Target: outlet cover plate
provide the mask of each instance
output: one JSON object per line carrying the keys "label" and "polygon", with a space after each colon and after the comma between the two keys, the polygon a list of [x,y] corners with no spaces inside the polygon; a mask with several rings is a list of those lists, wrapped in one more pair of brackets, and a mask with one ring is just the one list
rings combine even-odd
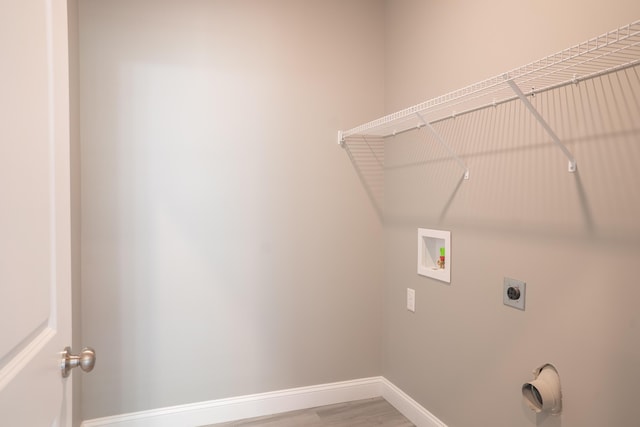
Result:
{"label": "outlet cover plate", "polygon": [[412,311],[410,312],[415,312],[415,290],[411,288],[407,288],[407,310]]}
{"label": "outlet cover plate", "polygon": [[[526,283],[523,281],[506,277],[505,276],[503,286],[503,303],[508,306],[516,308],[524,311],[525,309]],[[509,297],[509,292],[508,292],[510,288],[516,289],[520,295],[517,299],[513,299]],[[512,292],[513,295],[513,289]]]}

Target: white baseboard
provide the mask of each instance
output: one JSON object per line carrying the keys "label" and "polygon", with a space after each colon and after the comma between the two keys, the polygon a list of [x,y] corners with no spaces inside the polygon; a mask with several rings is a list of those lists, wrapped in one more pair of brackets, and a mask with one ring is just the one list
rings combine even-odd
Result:
{"label": "white baseboard", "polygon": [[382,376],[362,379],[319,385],[203,402],[163,408],[84,421],[80,427],[156,427],[199,426],[308,408],[382,396],[418,427],[447,427],[443,423]]}
{"label": "white baseboard", "polygon": [[392,383],[385,378],[381,376],[382,388],[382,396],[386,400],[408,419],[418,427],[447,427],[444,423]]}

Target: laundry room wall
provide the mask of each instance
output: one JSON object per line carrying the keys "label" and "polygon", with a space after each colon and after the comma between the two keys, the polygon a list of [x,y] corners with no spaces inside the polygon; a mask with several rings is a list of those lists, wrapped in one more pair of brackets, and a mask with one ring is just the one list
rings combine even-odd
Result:
{"label": "laundry room wall", "polygon": [[83,419],[87,419],[175,405],[379,375],[382,369],[382,279],[383,251],[381,221],[346,153],[337,143],[337,131],[383,112],[383,2],[366,0],[254,1],[81,0],[79,6],[80,71],[82,343],[96,348],[99,360],[93,373],[83,378]]}
{"label": "laundry room wall", "polygon": [[[423,129],[388,139],[385,144],[386,362],[384,375],[450,427],[466,426],[631,427],[637,424],[637,385],[640,378],[640,315],[635,303],[640,297],[636,274],[640,253],[640,193],[635,172],[640,160],[640,84],[638,67],[534,96],[533,102],[577,160],[578,171],[569,174],[566,158],[519,100],[433,124],[435,128],[471,171],[469,181],[462,179],[463,171],[447,151]],[[593,2],[569,1],[445,1],[399,0],[386,2],[386,53],[385,102],[387,114],[501,74],[640,19],[640,3],[633,1]],[[531,371],[545,363],[553,363],[559,371],[563,394],[563,412],[559,417],[536,415],[522,402],[521,385],[533,378]],[[451,231],[451,284],[417,275],[417,228]],[[525,312],[503,305],[503,281],[505,277],[526,281]],[[416,289],[416,313],[406,310],[406,288]]]}

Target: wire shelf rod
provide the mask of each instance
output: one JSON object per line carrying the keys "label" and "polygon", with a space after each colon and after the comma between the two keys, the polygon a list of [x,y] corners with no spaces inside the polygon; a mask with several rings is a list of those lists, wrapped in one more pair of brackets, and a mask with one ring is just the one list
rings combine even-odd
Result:
{"label": "wire shelf rod", "polygon": [[464,172],[464,179],[467,180],[469,179],[469,170],[467,166],[457,154],[453,151],[449,145],[433,127],[427,122],[424,119],[418,112],[416,115],[423,124],[425,128],[429,130],[430,132],[435,138],[449,153],[461,167]]}
{"label": "wire shelf rod", "polygon": [[[606,74],[640,64],[640,20],[570,47],[554,54],[499,75],[470,85],[396,112],[340,133],[341,138],[364,133],[382,136],[388,136],[416,128],[415,124],[410,122],[417,112],[428,123],[433,123],[473,111],[513,100],[513,93],[505,83],[511,79],[522,88],[530,88],[537,93]],[[454,108],[460,108],[460,112],[456,112]]]}
{"label": "wire shelf rod", "polygon": [[553,142],[558,146],[568,159],[568,172],[575,172],[577,167],[575,158],[563,144],[550,126],[535,108],[529,101],[513,80],[506,81],[509,85],[531,113],[550,136]]}

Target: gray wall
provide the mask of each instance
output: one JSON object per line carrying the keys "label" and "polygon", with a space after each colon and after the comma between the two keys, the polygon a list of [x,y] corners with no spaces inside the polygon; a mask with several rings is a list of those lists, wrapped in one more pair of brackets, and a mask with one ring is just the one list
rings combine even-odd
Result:
{"label": "gray wall", "polygon": [[[583,2],[429,1],[127,1],[81,0],[80,7],[82,342],[97,347],[100,361],[93,374],[83,377],[84,419],[178,404],[383,374],[451,427],[472,425],[569,427],[632,426],[640,355],[634,268],[640,258],[640,193],[635,168],[640,162],[637,76],[624,74],[542,95],[536,101],[578,159],[578,174],[567,174],[565,160],[517,102],[438,126],[471,168],[471,181],[461,183],[459,170],[433,142],[410,134],[386,145],[385,229],[348,156],[333,143],[336,130],[351,126],[503,72],[640,17],[640,3],[620,0],[586,7]],[[561,418],[537,418],[521,404],[520,387],[535,367],[550,361],[561,371],[565,409]],[[416,228],[451,229],[455,257],[451,286],[416,275]],[[527,309],[524,313],[502,306],[501,289],[504,275],[528,282]],[[417,311],[413,315],[404,309],[406,287],[417,289]]]}
{"label": "gray wall", "polygon": [[335,143],[337,130],[383,114],[383,2],[366,0],[268,1],[208,1],[82,0],[79,9],[80,35],[82,314],[82,342],[98,349],[98,363],[93,373],[83,377],[83,419],[180,404],[377,375],[382,371],[382,333],[383,251],[381,222],[347,156]]}
{"label": "gray wall", "polygon": [[[534,101],[578,159],[578,174],[568,174],[566,160],[518,102],[441,123],[436,127],[468,164],[471,174],[469,182],[461,182],[461,170],[436,143],[415,132],[387,142],[385,149],[386,357],[384,375],[450,426],[631,427],[637,425],[637,385],[640,380],[640,314],[636,302],[640,297],[636,271],[640,256],[640,191],[636,170],[640,162],[640,97],[639,70],[630,71],[540,95]],[[386,65],[385,88],[387,113],[405,107],[512,69],[639,18],[640,5],[637,1],[594,2],[589,8],[581,1],[441,1],[401,0],[386,2]],[[560,418],[537,417],[521,403],[520,388],[535,368],[549,361],[559,369],[564,393],[564,412]],[[416,275],[417,227],[443,229],[452,231],[452,279],[450,285]],[[502,281],[505,276],[527,281],[527,308],[522,312],[502,305]],[[416,314],[404,308],[406,287],[416,289]]]}

